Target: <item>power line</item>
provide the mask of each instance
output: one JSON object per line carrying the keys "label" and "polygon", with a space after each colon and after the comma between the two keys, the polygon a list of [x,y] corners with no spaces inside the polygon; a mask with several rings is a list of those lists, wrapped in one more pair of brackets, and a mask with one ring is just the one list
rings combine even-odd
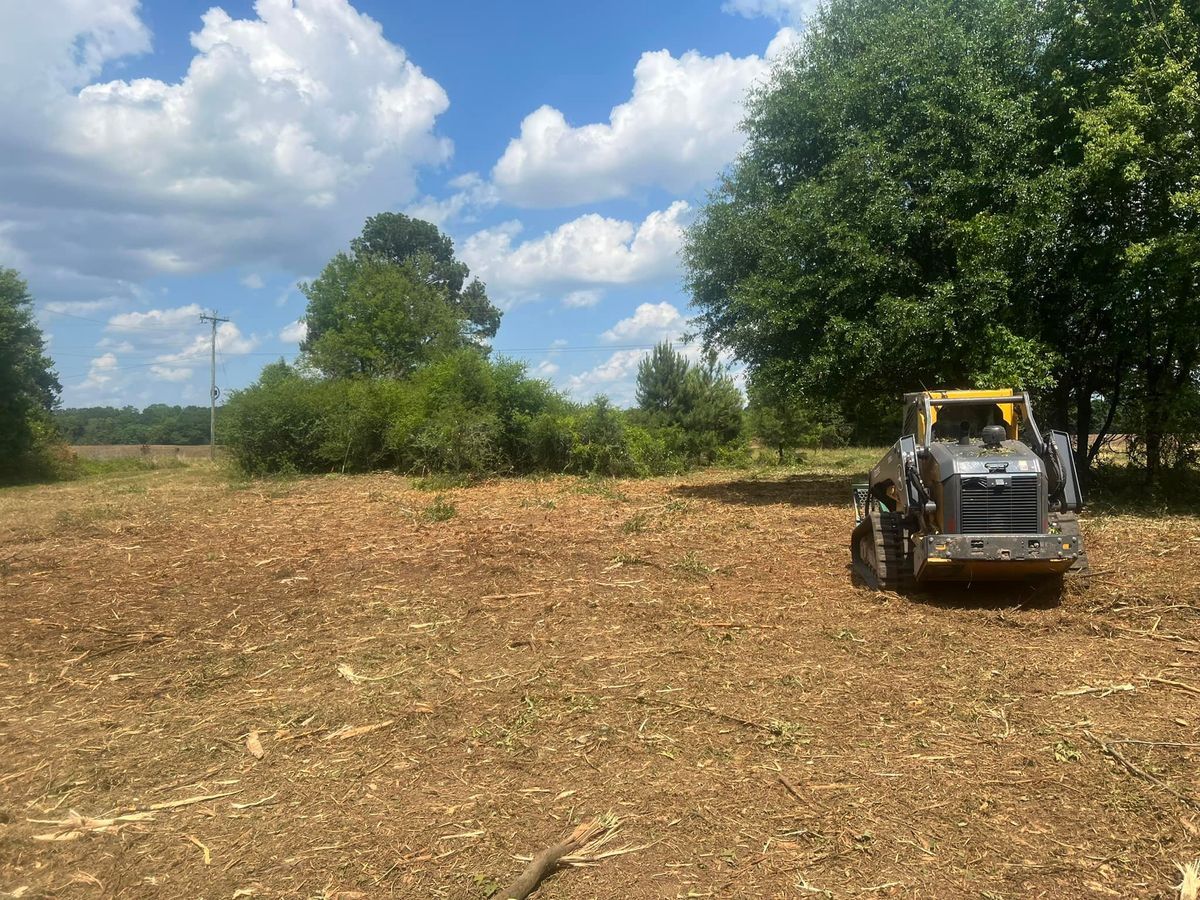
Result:
{"label": "power line", "polygon": [[[37,312],[43,312],[52,315],[74,319],[104,326],[117,332],[140,331],[163,331],[170,330],[179,331],[183,324],[161,323],[114,323],[110,320],[106,321],[48,309],[43,307]],[[133,315],[139,315],[136,311]]]}

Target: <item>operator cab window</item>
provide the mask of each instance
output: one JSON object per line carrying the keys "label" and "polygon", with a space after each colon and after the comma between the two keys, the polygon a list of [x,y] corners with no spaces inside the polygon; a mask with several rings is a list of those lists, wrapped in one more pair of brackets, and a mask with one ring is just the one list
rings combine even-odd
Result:
{"label": "operator cab window", "polygon": [[933,437],[935,441],[957,442],[964,430],[972,440],[979,440],[985,427],[992,425],[1006,426],[999,405],[990,403],[982,404],[944,407],[939,410],[938,418],[933,427]]}

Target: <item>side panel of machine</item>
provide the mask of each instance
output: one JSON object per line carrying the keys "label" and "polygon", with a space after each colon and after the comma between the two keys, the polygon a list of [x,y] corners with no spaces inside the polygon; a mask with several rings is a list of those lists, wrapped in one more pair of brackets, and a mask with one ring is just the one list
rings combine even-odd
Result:
{"label": "side panel of machine", "polygon": [[1064,482],[1062,486],[1064,502],[1064,511],[1077,512],[1082,508],[1082,493],[1072,449],[1070,436],[1066,432],[1060,431],[1051,431],[1048,436],[1056,451],[1063,470]]}
{"label": "side panel of machine", "polygon": [[887,510],[895,512],[906,512],[910,503],[905,475],[905,460],[915,453],[916,445],[913,436],[905,436],[900,439],[871,471],[869,477],[871,494],[885,506]]}

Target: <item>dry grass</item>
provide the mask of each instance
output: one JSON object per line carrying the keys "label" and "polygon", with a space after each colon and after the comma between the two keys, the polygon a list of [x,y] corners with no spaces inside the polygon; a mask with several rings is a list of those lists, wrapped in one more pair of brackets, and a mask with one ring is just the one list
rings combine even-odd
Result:
{"label": "dry grass", "polygon": [[95,460],[130,459],[168,459],[197,460],[210,458],[208,445],[122,444],[108,445],[73,445],[70,450],[82,459]]}
{"label": "dry grass", "polygon": [[[1097,578],[1054,604],[1025,588],[904,598],[859,590],[848,577],[846,478],[813,472],[755,480],[733,473],[599,485],[568,479],[493,482],[431,494],[389,475],[229,485],[201,464],[107,480],[0,492],[0,828],[0,888],[30,896],[485,897],[520,871],[526,858],[595,816],[619,816],[628,852],[562,873],[541,887],[543,897],[1178,897],[1179,865],[1200,854],[1200,617],[1200,518],[1104,517],[1083,522]],[[453,516],[426,514],[438,502]]]}

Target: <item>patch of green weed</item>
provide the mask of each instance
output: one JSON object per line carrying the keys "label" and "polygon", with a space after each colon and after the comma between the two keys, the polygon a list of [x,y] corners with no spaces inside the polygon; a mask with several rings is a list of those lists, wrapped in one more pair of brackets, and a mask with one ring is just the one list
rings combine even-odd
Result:
{"label": "patch of green weed", "polygon": [[624,523],[621,527],[621,531],[626,534],[637,534],[642,533],[646,529],[648,522],[648,518],[644,512],[638,512]]}
{"label": "patch of green weed", "polygon": [[455,517],[457,513],[456,505],[440,494],[435,497],[434,501],[425,508],[423,515],[426,521],[433,522],[442,522],[447,521]]}
{"label": "patch of green weed", "polygon": [[439,492],[468,487],[474,482],[471,476],[462,474],[436,473],[424,476],[413,478],[412,483],[413,488],[420,491]]}
{"label": "patch of green weed", "polygon": [[703,562],[694,551],[690,551],[683,556],[679,562],[675,563],[672,567],[683,574],[692,577],[700,578],[712,575],[716,570]]}

